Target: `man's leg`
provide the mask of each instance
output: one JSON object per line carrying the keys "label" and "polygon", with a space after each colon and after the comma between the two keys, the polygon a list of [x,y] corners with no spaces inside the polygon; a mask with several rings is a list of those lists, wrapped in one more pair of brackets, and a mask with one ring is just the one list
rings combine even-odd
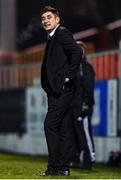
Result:
{"label": "man's leg", "polygon": [[91,162],[94,163],[96,158],[95,155],[95,148],[93,136],[92,129],[92,121],[91,123],[92,119],[93,108],[91,107],[89,108],[88,119],[88,129],[89,135],[91,140],[90,140],[92,145],[91,158]]}
{"label": "man's leg", "polygon": [[[46,138],[48,147],[49,157],[48,165],[52,167],[56,167],[59,166],[59,160],[60,138],[62,142],[66,140],[66,133],[64,137],[60,137],[61,133],[60,135],[61,122],[62,123],[67,111],[68,111],[69,107],[73,97],[73,90],[67,89],[65,89],[60,97],[56,97],[52,96],[48,97],[48,112],[45,121],[44,125]],[[68,144],[64,147],[63,147],[64,149],[68,148],[69,145]],[[62,155],[63,157],[63,152]]]}
{"label": "man's leg", "polygon": [[77,111],[81,111],[80,110],[76,108],[77,109],[73,109],[74,117],[74,127],[77,139],[78,139],[78,143],[80,147],[80,149],[82,149],[84,153],[83,160],[85,169],[87,167],[88,169],[91,168],[91,162],[93,147],[92,140],[90,136],[89,128],[89,124],[88,117],[86,117],[82,119],[80,115],[79,117],[79,112]]}
{"label": "man's leg", "polygon": [[82,118],[80,117],[81,113],[82,97],[82,89],[81,87],[77,89],[76,88],[76,92],[75,90],[73,101],[71,109],[72,108],[71,112],[72,110],[72,128],[73,136],[72,140],[73,144],[73,156],[71,160],[70,167],[80,167],[80,154],[82,146],[82,138],[80,139],[81,134],[79,122],[80,120],[78,122],[78,119]]}
{"label": "man's leg", "polygon": [[60,169],[63,170],[67,170],[69,169],[70,161],[72,157],[73,153],[73,147],[72,140],[73,136],[72,131],[72,122],[71,109],[69,108],[65,113],[64,119],[62,121],[60,128],[60,164],[59,162],[60,166]]}
{"label": "man's leg", "polygon": [[92,162],[96,161],[95,160],[94,144],[94,142],[92,140],[92,134],[90,133],[91,123],[89,118],[87,117],[83,119],[83,127],[84,131],[82,132],[84,132],[85,140],[86,143],[84,149],[85,147],[84,152],[84,158],[83,156],[84,160],[83,158],[84,168],[87,169],[85,168],[90,169],[92,168]]}

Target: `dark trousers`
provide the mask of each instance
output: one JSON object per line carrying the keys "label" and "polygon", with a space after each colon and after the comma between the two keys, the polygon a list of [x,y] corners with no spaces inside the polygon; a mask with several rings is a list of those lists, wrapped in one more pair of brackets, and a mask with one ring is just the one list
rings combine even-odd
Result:
{"label": "dark trousers", "polygon": [[74,140],[75,150],[74,148],[75,154],[80,154],[81,151],[83,151],[83,162],[85,167],[89,167],[94,160],[95,162],[95,154],[94,143],[92,133],[92,128],[91,121],[93,109],[91,106],[89,109],[88,114],[85,118],[81,119],[81,106],[82,96],[81,89],[78,89],[76,93],[75,94],[74,102],[72,107],[73,125],[74,136]]}
{"label": "dark trousers", "polygon": [[46,138],[48,149],[49,157],[48,162],[48,166],[57,167],[63,170],[68,170],[71,157],[71,149],[72,145],[71,140],[71,119],[70,104],[71,104],[74,92],[74,90],[69,88],[65,88],[63,91],[61,96],[57,97],[50,95],[48,95],[48,111],[45,119],[44,126]]}

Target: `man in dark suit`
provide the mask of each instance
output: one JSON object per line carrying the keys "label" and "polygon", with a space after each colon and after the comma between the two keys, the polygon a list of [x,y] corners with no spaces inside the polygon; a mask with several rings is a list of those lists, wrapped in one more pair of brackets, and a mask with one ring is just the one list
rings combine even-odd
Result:
{"label": "man in dark suit", "polygon": [[85,48],[85,44],[81,41],[78,41],[78,44],[82,47],[83,51],[83,56],[82,62],[80,66],[80,74],[78,77],[80,81],[80,86],[77,88],[74,96],[73,105],[72,110],[73,108],[73,116],[74,122],[73,120],[74,125],[75,139],[74,141],[75,145],[75,155],[72,160],[71,165],[71,167],[75,167],[79,166],[80,162],[80,153],[83,152],[83,169],[87,170],[91,170],[92,166],[92,164],[95,160],[95,151],[93,138],[92,133],[92,127],[91,122],[93,110],[94,100],[94,87],[95,73],[93,68],[91,64],[89,64],[86,60]]}
{"label": "man in dark suit", "polygon": [[76,80],[77,72],[79,72],[80,61],[82,53],[82,49],[77,45],[73,38],[72,34],[64,27],[60,26],[60,19],[58,11],[52,7],[48,6],[43,9],[41,16],[41,20],[43,28],[47,31],[48,35],[48,39],[43,60],[41,72],[41,84],[43,88],[47,94],[48,100],[48,111],[45,119],[44,126],[49,156],[48,161],[48,165],[47,170],[42,174],[46,176],[51,175],[65,175],[65,176],[70,174],[69,169],[69,163],[71,156],[71,136],[70,138],[71,124],[70,105],[72,101],[75,87],[74,83]]}

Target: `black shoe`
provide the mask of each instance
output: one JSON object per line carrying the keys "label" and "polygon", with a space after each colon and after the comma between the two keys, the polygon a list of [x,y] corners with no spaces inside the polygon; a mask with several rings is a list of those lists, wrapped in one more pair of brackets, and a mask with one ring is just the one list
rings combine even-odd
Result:
{"label": "black shoe", "polygon": [[68,170],[58,170],[58,175],[67,176],[71,175],[70,174],[70,171]]}
{"label": "black shoe", "polygon": [[49,168],[44,172],[41,174],[44,176],[54,176],[58,175],[58,171],[53,168]]}
{"label": "black shoe", "polygon": [[80,168],[81,167],[81,163],[79,163],[71,162],[69,166],[71,167],[69,168]]}

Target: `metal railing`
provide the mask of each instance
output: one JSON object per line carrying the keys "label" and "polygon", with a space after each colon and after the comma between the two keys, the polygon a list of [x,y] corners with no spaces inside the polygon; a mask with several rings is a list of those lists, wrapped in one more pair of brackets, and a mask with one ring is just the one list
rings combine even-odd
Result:
{"label": "metal railing", "polygon": [[112,50],[110,51],[106,51],[104,52],[91,54],[87,56],[88,61],[91,63],[95,70],[96,74],[96,80],[104,79],[117,78],[119,77],[119,57],[120,51],[118,50]]}
{"label": "metal railing", "polygon": [[[1,64],[0,67],[0,89],[20,88],[22,87],[31,86],[35,83],[40,83],[41,62],[41,60],[39,62],[39,58],[41,59],[42,59],[42,57],[40,58],[40,53],[38,56],[38,51],[36,52],[25,55],[21,54],[20,58],[19,60],[18,56],[15,56],[9,65],[5,65]],[[119,76],[120,64],[119,66],[120,52],[119,50],[111,50],[113,51],[108,51],[104,52],[91,54],[87,55],[87,60],[91,63],[94,68],[96,75],[96,80],[100,80],[114,78],[118,78]],[[8,57],[7,57],[8,59],[10,58]]]}
{"label": "metal railing", "polygon": [[40,83],[40,78],[41,64],[36,63],[36,64],[13,65],[4,65],[0,66],[0,89],[4,89],[19,88],[28,86],[32,86],[35,83]]}

